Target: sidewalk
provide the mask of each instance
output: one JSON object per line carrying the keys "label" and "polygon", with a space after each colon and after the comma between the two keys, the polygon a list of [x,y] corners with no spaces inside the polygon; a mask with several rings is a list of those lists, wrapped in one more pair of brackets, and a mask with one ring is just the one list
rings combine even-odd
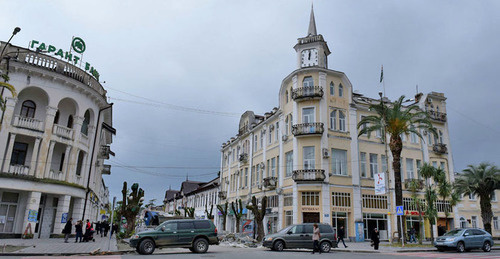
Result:
{"label": "sidewalk", "polygon": [[108,251],[108,244],[110,251],[117,251],[117,244],[114,234],[110,241],[109,237],[101,237],[94,234],[95,242],[75,243],[75,238],[71,238],[67,241],[70,243],[64,243],[64,238],[36,239],[0,239],[0,255],[2,252],[3,245],[12,246],[27,246],[26,248],[10,253],[10,255],[21,254],[27,254],[48,255],[57,254],[61,255],[78,254],[87,254],[99,249],[102,251]]}

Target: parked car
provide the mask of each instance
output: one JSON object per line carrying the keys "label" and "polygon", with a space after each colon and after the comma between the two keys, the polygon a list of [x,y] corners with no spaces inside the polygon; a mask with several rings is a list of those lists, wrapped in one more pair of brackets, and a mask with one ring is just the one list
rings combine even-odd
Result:
{"label": "parked car", "polygon": [[[275,251],[282,251],[283,249],[304,248],[313,249],[313,243],[312,239],[313,231],[313,223],[303,223],[289,226],[274,234],[268,235],[264,237],[263,246]],[[318,224],[321,236],[320,241],[320,248],[322,252],[327,253],[331,250],[332,247],[337,247],[336,237],[333,228],[327,224]]]}
{"label": "parked car", "polygon": [[211,221],[207,220],[171,220],[163,223],[153,230],[141,232],[133,236],[130,240],[130,246],[136,248],[136,251],[140,254],[152,254],[157,247],[172,247],[189,248],[192,252],[199,253],[205,253],[208,249],[210,245],[218,244],[217,229]]}
{"label": "parked car", "polygon": [[439,237],[435,239],[434,246],[440,251],[451,250],[455,249],[459,252],[470,251],[468,250],[481,248],[484,252],[490,252],[491,248],[494,244],[491,234],[481,229],[473,228],[466,228],[462,229],[455,229],[450,231]]}

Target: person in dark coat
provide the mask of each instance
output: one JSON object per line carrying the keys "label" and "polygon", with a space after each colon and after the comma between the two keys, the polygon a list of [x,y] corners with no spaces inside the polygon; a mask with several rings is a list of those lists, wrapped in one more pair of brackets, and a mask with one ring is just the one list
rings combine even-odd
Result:
{"label": "person in dark coat", "polygon": [[99,235],[101,228],[101,223],[99,220],[96,224],[95,222],[95,230],[98,235]]}
{"label": "person in dark coat", "polygon": [[337,244],[339,244],[341,240],[345,248],[349,247],[347,246],[346,245],[344,241],[345,233],[344,228],[342,225],[338,231],[338,239]]}
{"label": "person in dark coat", "polygon": [[104,227],[104,236],[106,237],[110,229],[110,225],[107,221]]}
{"label": "person in dark coat", "polygon": [[91,233],[90,234],[92,227],[92,226],[89,220],[87,218],[85,228],[84,241],[84,242],[88,241],[88,237],[89,237]]}
{"label": "person in dark coat", "polygon": [[118,230],[118,225],[117,224],[113,224],[111,228],[110,238],[113,234],[114,233]]}
{"label": "person in dark coat", "polygon": [[371,238],[372,242],[373,240],[373,245],[375,250],[378,250],[380,241],[380,237],[379,232],[377,228],[376,227],[372,233]]}
{"label": "person in dark coat", "polygon": [[82,243],[83,231],[83,224],[81,220],[79,220],[75,226],[76,236],[75,243],[78,242],[78,238],[80,243],[81,241]]}
{"label": "person in dark coat", "polygon": [[66,223],[62,232],[65,236],[64,237],[64,242],[67,243],[68,243],[68,239],[71,233],[72,227],[72,218],[70,218]]}

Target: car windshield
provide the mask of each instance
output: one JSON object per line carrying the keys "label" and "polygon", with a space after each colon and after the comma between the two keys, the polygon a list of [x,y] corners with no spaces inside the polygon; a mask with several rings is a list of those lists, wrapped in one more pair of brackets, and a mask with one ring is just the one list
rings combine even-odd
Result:
{"label": "car windshield", "polygon": [[463,230],[461,229],[455,229],[457,230],[453,230],[448,232],[443,235],[444,236],[455,236],[460,234]]}
{"label": "car windshield", "polygon": [[277,232],[281,234],[288,232],[288,230],[293,226],[290,226],[286,227],[282,229],[279,231]]}

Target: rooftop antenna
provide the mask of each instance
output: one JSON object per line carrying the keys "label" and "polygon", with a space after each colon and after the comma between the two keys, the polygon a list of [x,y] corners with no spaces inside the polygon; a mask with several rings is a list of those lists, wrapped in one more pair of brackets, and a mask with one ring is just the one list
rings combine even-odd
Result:
{"label": "rooftop antenna", "polygon": [[418,95],[419,94],[418,85],[417,83],[416,88],[416,94]]}

